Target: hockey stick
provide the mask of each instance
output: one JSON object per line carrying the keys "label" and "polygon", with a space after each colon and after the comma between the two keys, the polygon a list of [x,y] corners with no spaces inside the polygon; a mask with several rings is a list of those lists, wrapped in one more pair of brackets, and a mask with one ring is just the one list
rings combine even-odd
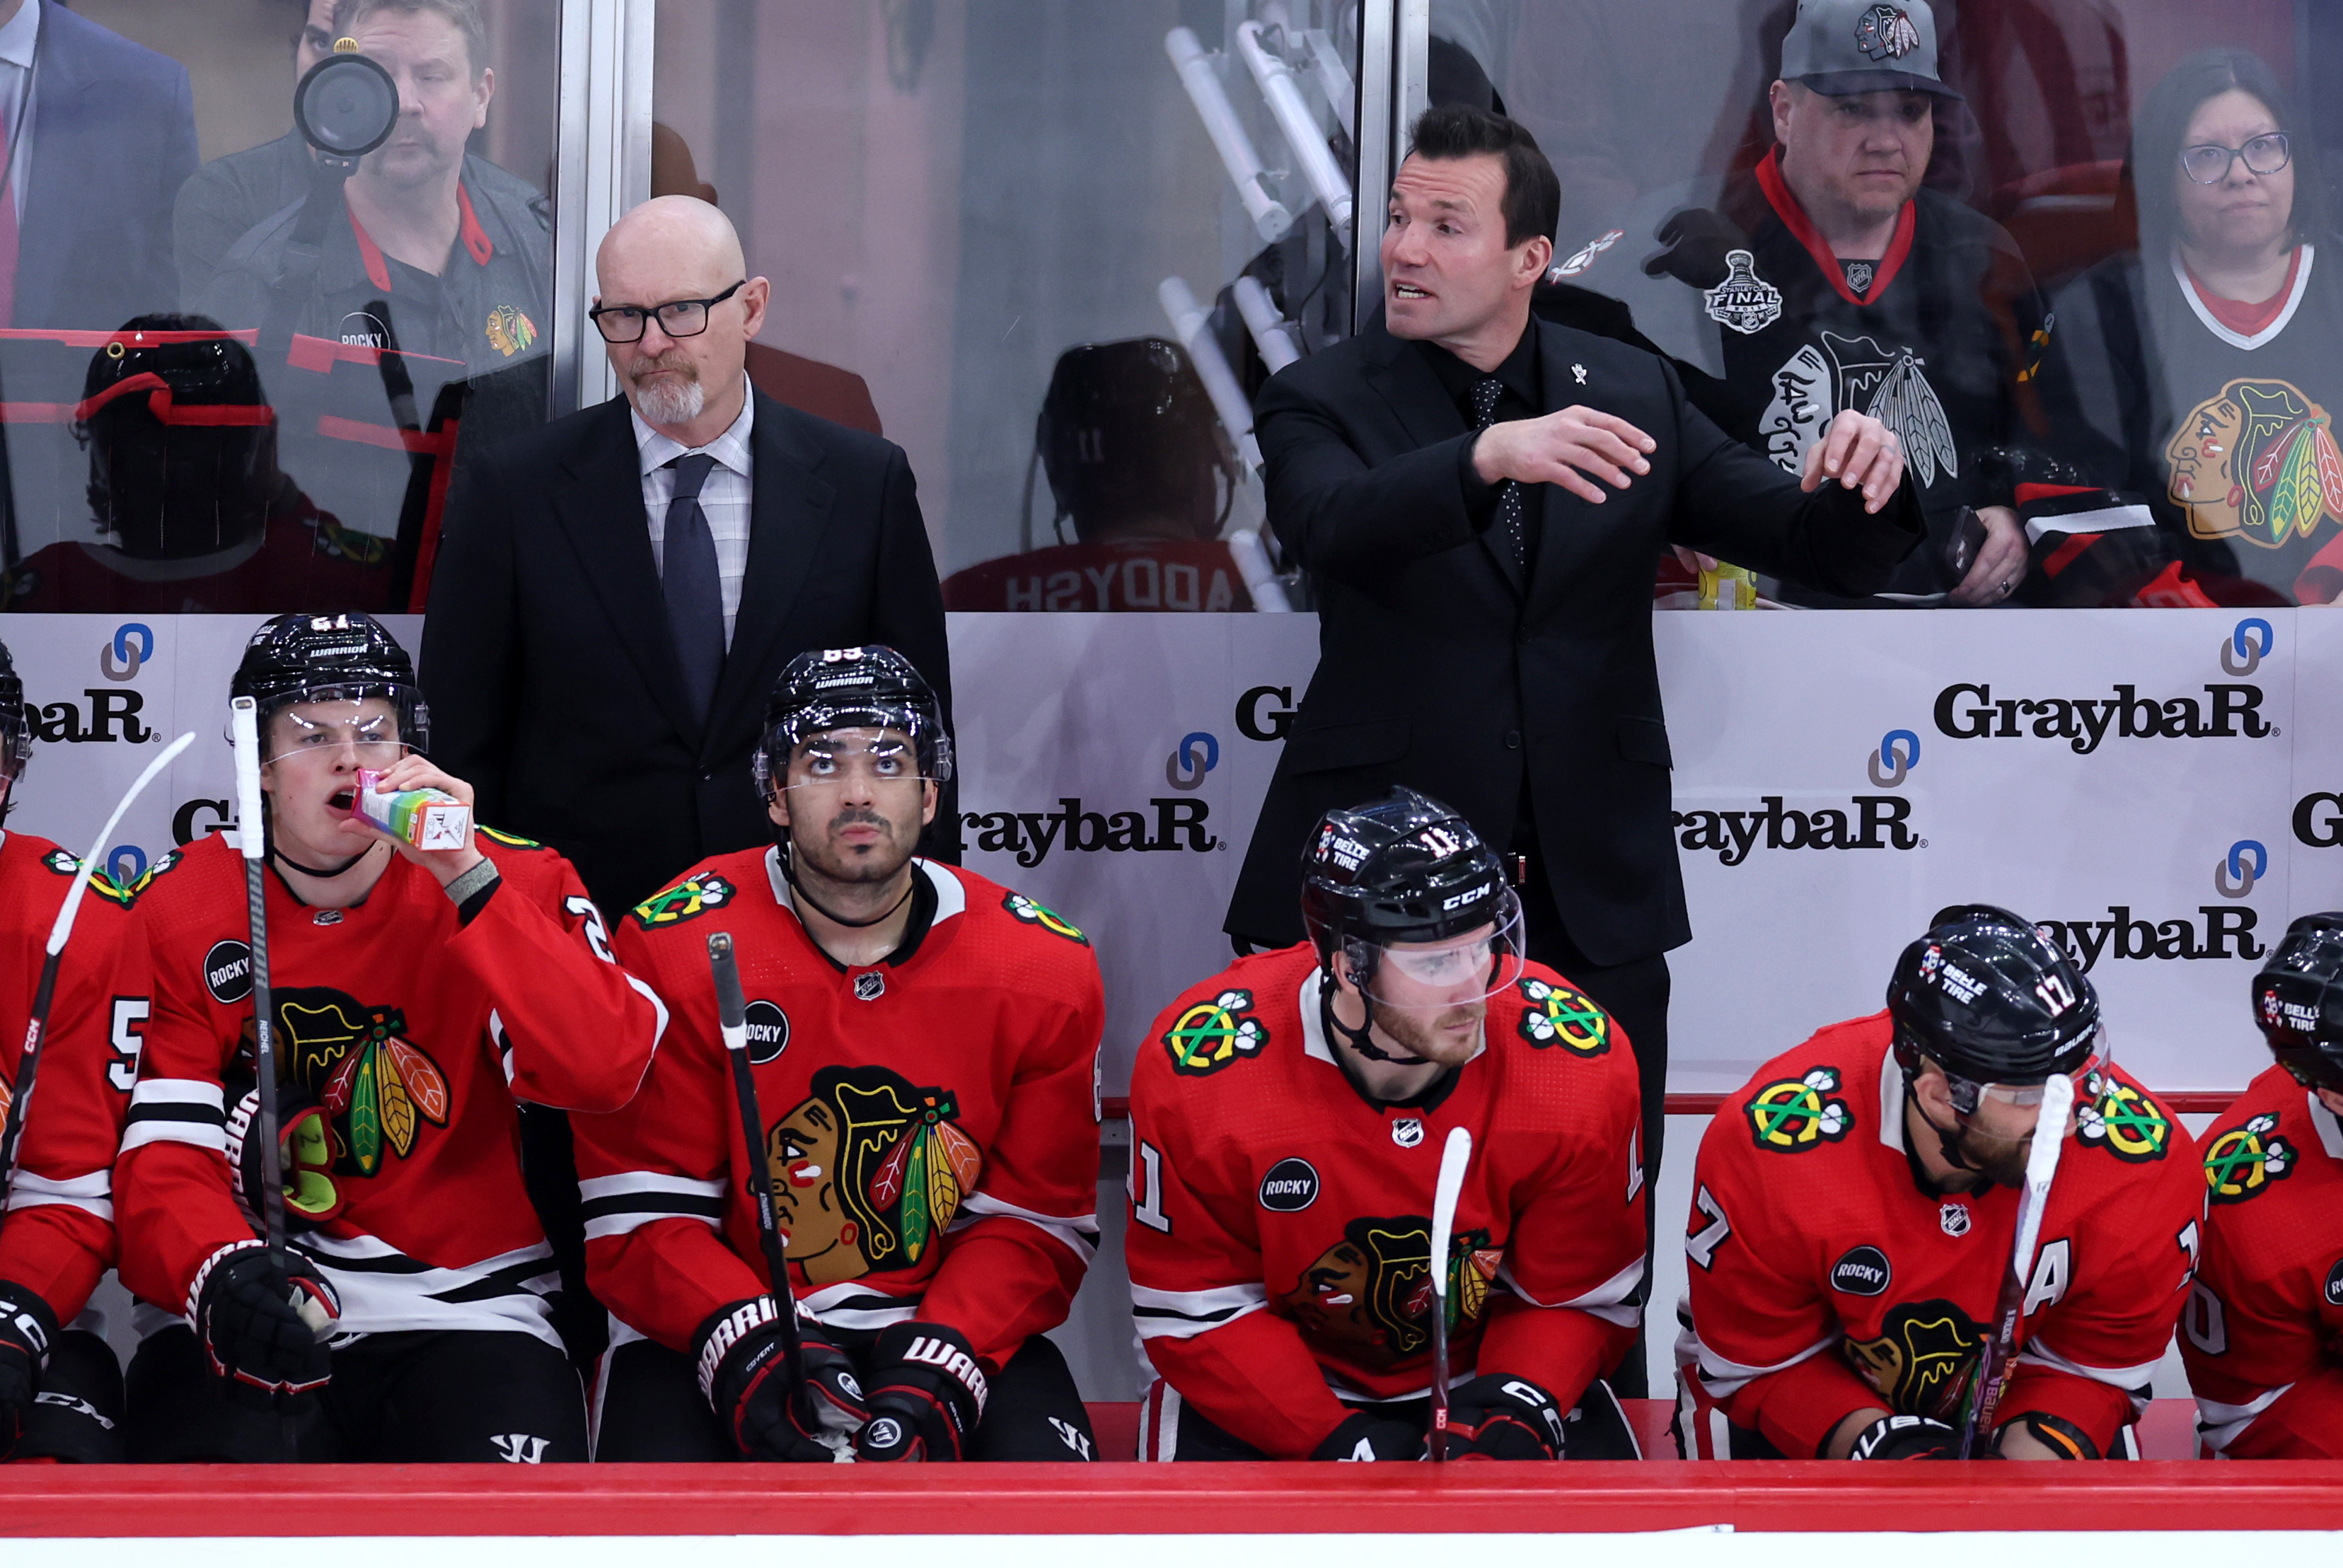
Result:
{"label": "hockey stick", "polygon": [[1452,1128],[1444,1144],[1435,1188],[1430,1242],[1432,1280],[1434,1292],[1433,1332],[1433,1372],[1430,1412],[1429,1458],[1436,1462],[1446,1461],[1449,1422],[1449,1356],[1447,1312],[1449,1289],[1447,1258],[1462,1183],[1471,1153],[1472,1137],[1466,1128]]}
{"label": "hockey stick", "polygon": [[729,933],[715,932],[708,938],[708,950],[717,996],[719,1030],[731,1073],[748,1160],[749,1186],[755,1201],[759,1233],[775,1302],[793,1402],[805,1399],[802,1353],[795,1300],[789,1285],[782,1238],[779,1231],[764,1130],[749,1053],[744,997]]}
{"label": "hockey stick", "polygon": [[184,733],[148,764],[115,807],[75,876],[47,937],[44,963],[34,997],[29,1024],[11,1086],[0,1086],[0,1094],[6,1095],[5,1131],[0,1131],[0,1224],[5,1224],[7,1201],[13,1198],[18,1148],[35,1085],[63,953],[91,878],[108,841],[131,805],[146,789],[196,738],[193,731]]}
{"label": "hockey stick", "polygon": [[1993,1335],[1983,1347],[1965,1409],[1957,1457],[1968,1459],[1979,1432],[1989,1432],[2008,1378],[2025,1293],[2028,1287],[2043,1216],[2064,1143],[2074,1094],[2073,1081],[2063,1074],[2054,1074],[2044,1083],[2044,1098],[2029,1146],[2015,1241],[1996,1306]]}

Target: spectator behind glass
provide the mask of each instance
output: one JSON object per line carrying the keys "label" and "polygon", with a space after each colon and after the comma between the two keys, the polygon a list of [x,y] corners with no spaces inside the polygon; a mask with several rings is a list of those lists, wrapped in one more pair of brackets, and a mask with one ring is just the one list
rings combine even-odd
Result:
{"label": "spectator behind glass", "polygon": [[45,0],[0,0],[0,121],[6,200],[0,200],[0,326],[108,329],[130,316],[168,306],[177,297],[168,249],[173,197],[198,162],[189,81],[185,67]]}
{"label": "spectator behind glass", "polygon": [[[1849,602],[1785,587],[1783,597],[1809,604],[1992,606],[2012,597],[2026,572],[2026,543],[2014,511],[2009,454],[2033,438],[2020,410],[2020,385],[2037,350],[2045,308],[2017,247],[1996,224],[1924,183],[1936,146],[1934,99],[1959,97],[1938,75],[1936,22],[1925,0],[1887,7],[1853,0],[1807,0],[1783,45],[1783,75],[1769,88],[1775,146],[1750,173],[1727,183],[1717,208],[1678,211],[1663,225],[1644,272],[1679,286],[1675,314],[1694,322],[1694,344],[1663,336],[1695,403],[1719,425],[1793,474],[1837,414],[1850,409],[1879,417],[1901,441],[1930,534],[1874,598]],[[1594,290],[1634,265],[1635,251],[1623,246],[1587,258],[1577,280]],[[1969,507],[1982,529],[1964,531]]]}
{"label": "spectator behind glass", "polygon": [[[173,239],[181,297],[192,301],[202,298],[231,246],[257,223],[307,196],[314,166],[311,150],[297,130],[290,130],[275,140],[207,162],[180,187],[173,216]],[[306,15],[291,41],[294,83],[332,52],[335,0],[307,0]]]}
{"label": "spectator behind glass", "polygon": [[[546,348],[540,338],[551,299],[550,210],[535,187],[464,150],[470,134],[484,125],[496,85],[476,0],[339,0],[333,27],[388,70],[400,91],[399,124],[387,143],[366,157],[346,186],[347,222],[330,222],[308,297],[288,302],[295,332],[373,347],[392,347],[461,362],[476,374],[499,369]],[[240,328],[266,323],[300,205],[275,212],[236,242],[203,296],[206,313]]]}
{"label": "spectator behind glass", "polygon": [[[1253,604],[1230,548],[1218,538],[1235,482],[1234,460],[1226,449],[1212,406],[1182,348],[1152,337],[1069,348],[1058,361],[1036,425],[1035,453],[1053,496],[1055,544],[963,569],[943,583],[946,608],[956,610],[1248,610]],[[1071,520],[1075,542],[1066,543],[1063,528]]]}
{"label": "spectator behind glass", "polygon": [[31,555],[0,583],[0,608],[14,611],[97,613],[258,613],[287,602],[327,611],[382,608],[389,599],[388,541],[349,529],[319,511],[278,467],[276,424],[251,354],[205,317],[154,315],[135,318],[91,358],[73,431],[90,454],[87,495],[93,530],[83,539],[62,539]]}
{"label": "spectator behind glass", "polygon": [[[2186,59],[2150,91],[2135,130],[2132,171],[2140,217],[2139,250],[2104,262],[2061,292],[2044,390],[2060,448],[2089,481],[2145,503],[2157,528],[2133,536],[2177,554],[2212,603],[2332,603],[2343,595],[2343,472],[2327,403],[2343,404],[2343,256],[2318,252],[2328,237],[2317,141],[2261,58],[2243,50],[2216,49]],[[2132,594],[2137,603],[2195,603],[2167,574]]]}

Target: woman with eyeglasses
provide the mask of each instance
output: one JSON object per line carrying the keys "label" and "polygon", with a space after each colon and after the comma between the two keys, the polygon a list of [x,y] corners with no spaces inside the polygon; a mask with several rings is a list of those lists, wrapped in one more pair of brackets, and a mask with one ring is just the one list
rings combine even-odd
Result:
{"label": "woman with eyeglasses", "polygon": [[2136,126],[2131,170],[2139,212],[2139,249],[2102,262],[2056,299],[2043,388],[2053,442],[2081,469],[2080,478],[2145,503],[2157,528],[2102,533],[2135,568],[2118,595],[2064,601],[2157,604],[2329,603],[2343,596],[2343,451],[2337,445],[2329,410],[2343,407],[2343,256],[2327,242],[2326,196],[2315,139],[2261,58],[2243,50],[2216,48],[2184,60],[2149,93]]}

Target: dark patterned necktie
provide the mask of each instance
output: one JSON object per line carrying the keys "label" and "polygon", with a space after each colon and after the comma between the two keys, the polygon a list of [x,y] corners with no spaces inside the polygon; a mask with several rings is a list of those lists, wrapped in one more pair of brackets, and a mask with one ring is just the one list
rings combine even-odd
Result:
{"label": "dark patterned necktie", "polygon": [[666,465],[676,472],[674,491],[666,515],[662,552],[662,586],[671,629],[694,716],[706,723],[726,654],[719,570],[712,534],[698,497],[716,460],[706,453],[679,457]]}
{"label": "dark patterned necktie", "polygon": [[[1523,488],[1518,481],[1506,479],[1499,487],[1495,527],[1502,529],[1515,567],[1526,569],[1525,508]],[[1496,410],[1505,387],[1501,379],[1493,376],[1483,378],[1472,390],[1477,430],[1485,430],[1496,422]]]}

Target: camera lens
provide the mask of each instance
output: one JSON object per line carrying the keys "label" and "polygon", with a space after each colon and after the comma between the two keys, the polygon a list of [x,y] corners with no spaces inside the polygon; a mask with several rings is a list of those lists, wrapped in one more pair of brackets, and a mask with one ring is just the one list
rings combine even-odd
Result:
{"label": "camera lens", "polygon": [[307,75],[296,94],[297,122],[306,139],[323,152],[340,156],[358,156],[383,144],[395,127],[399,108],[396,85],[377,63],[357,55],[338,55],[320,63]]}

